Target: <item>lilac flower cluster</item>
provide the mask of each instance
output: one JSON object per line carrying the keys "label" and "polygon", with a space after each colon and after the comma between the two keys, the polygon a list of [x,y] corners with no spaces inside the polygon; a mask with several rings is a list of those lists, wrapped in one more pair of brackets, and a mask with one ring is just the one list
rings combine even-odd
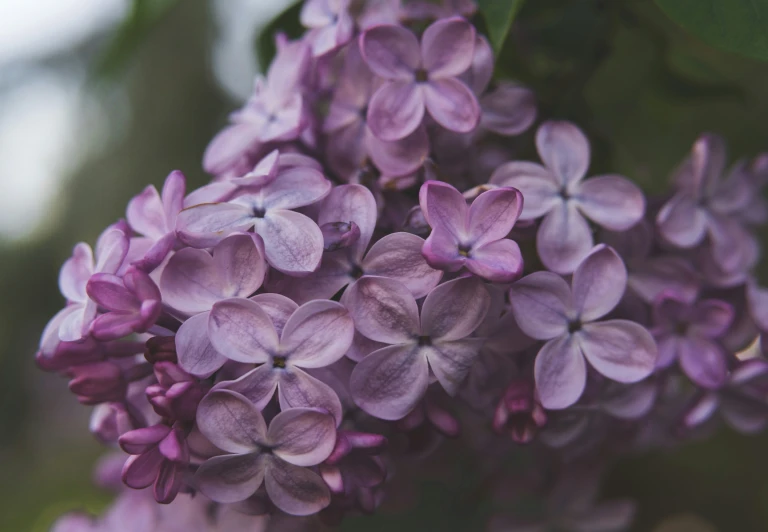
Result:
{"label": "lilac flower cluster", "polygon": [[[279,37],[277,56],[248,101],[210,143],[203,160],[212,182],[190,192],[180,171],[170,173],[161,192],[151,185],[129,202],[125,218],[104,230],[94,249],[80,242],[62,268],[58,284],[68,304],[45,327],[36,361],[43,369],[64,374],[80,403],[93,406],[91,430],[104,443],[123,452],[120,479],[131,490],[100,520],[74,513],[61,519],[56,530],[115,530],[129,521],[135,530],[173,530],[298,529],[315,513],[332,523],[351,511],[373,512],[382,502],[403,455],[423,454],[444,437],[463,435],[474,460],[492,467],[527,444],[549,448],[572,461],[672,443],[723,420],[739,431],[754,432],[768,424],[768,363],[761,357],[759,336],[768,332],[768,293],[751,275],[759,254],[753,228],[768,220],[762,189],[768,181],[768,155],[737,163],[727,172],[723,139],[705,133],[675,172],[671,194],[650,199],[625,176],[589,176],[590,142],[572,122],[545,121],[536,127],[535,144],[541,162],[513,160],[515,137],[532,127],[537,115],[532,93],[521,85],[492,80],[494,56],[487,40],[467,21],[473,2],[416,3],[307,0],[300,18],[309,31],[296,42]],[[575,530],[620,529],[631,520],[633,506],[626,501],[598,505],[580,466],[567,465],[553,478],[537,472],[536,490],[553,490],[553,509],[540,522]],[[511,530],[513,517],[499,514],[490,521],[491,530]]]}

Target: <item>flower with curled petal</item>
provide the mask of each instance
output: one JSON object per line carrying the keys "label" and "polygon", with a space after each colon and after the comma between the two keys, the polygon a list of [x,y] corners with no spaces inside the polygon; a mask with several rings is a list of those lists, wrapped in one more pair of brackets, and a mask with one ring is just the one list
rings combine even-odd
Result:
{"label": "flower with curled petal", "polygon": [[691,303],[673,293],[664,293],[655,301],[653,309],[654,327],[651,331],[654,335],[660,352],[656,367],[666,368],[678,361],[683,372],[698,385],[709,389],[718,388],[725,382],[728,373],[727,354],[717,340],[727,332],[733,321],[735,313],[732,305],[724,301],[709,299]]}
{"label": "flower with curled petal", "polygon": [[197,423],[200,430],[215,446],[229,454],[213,457],[202,464],[195,475],[195,483],[203,494],[215,501],[225,503],[242,501],[253,495],[263,483],[272,502],[284,512],[294,515],[309,515],[317,512],[330,503],[330,492],[320,476],[308,468],[322,462],[330,455],[334,447],[336,432],[333,418],[319,410],[306,408],[294,408],[279,413],[268,426],[259,410],[243,396],[228,390],[214,390],[205,397],[198,408]]}
{"label": "flower with curled petal", "polygon": [[449,130],[462,133],[472,131],[477,125],[480,118],[480,109],[475,95],[457,76],[466,71],[474,60],[475,30],[464,18],[452,17],[436,21],[425,30],[420,43],[411,31],[401,26],[389,25],[376,26],[361,34],[361,52],[368,65],[374,73],[387,80],[372,96],[368,110],[368,124],[374,134],[383,140],[392,141],[404,138],[417,129],[422,122],[426,110],[437,123]]}
{"label": "flower with curled petal", "polygon": [[624,231],[636,224],[645,214],[645,199],[640,189],[626,178],[616,175],[603,175],[584,180],[590,161],[590,146],[582,131],[572,123],[549,121],[540,126],[536,135],[537,150],[545,166],[529,162],[515,161],[504,164],[493,173],[490,183],[520,189],[525,201],[520,220],[533,220],[544,217],[536,237],[538,255],[547,268],[559,274],[572,273],[595,244],[587,219],[610,230]]}
{"label": "flower with curled petal", "polygon": [[237,362],[260,365],[234,381],[225,381],[216,385],[242,394],[260,408],[264,408],[277,390],[281,408],[304,407],[323,407],[340,423],[342,416],[341,404],[333,389],[303,370],[324,367],[338,361],[349,349],[354,335],[354,325],[349,313],[340,303],[326,300],[313,300],[299,307],[288,317],[279,334],[270,316],[258,303],[245,299],[229,299],[214,304],[208,320],[208,335],[212,345],[219,354]]}
{"label": "flower with curled petal", "polygon": [[534,371],[537,389],[542,405],[548,409],[563,409],[576,402],[584,390],[587,379],[587,367],[585,359],[601,374],[613,380],[626,383],[637,382],[650,375],[654,368],[657,356],[657,347],[650,333],[636,322],[621,319],[597,321],[611,311],[621,299],[626,288],[627,274],[624,264],[612,248],[598,244],[575,270],[570,288],[561,276],[548,272],[535,272],[521,279],[510,287],[510,299],[513,312],[522,331],[533,338],[546,341],[536,356]]}
{"label": "flower with curled petal", "polygon": [[176,230],[180,240],[193,247],[202,248],[214,246],[229,234],[253,229],[264,241],[264,253],[269,264],[276,269],[290,275],[305,275],[315,270],[319,265],[323,250],[323,236],[317,224],[310,218],[293,210],[315,203],[327,195],[331,188],[331,183],[316,169],[300,165],[285,172],[253,191],[223,203],[205,203],[188,208],[179,213]]}
{"label": "flower with curled petal", "polygon": [[414,408],[426,393],[430,378],[430,369],[447,393],[455,395],[468,372],[482,345],[483,339],[470,337],[484,319],[490,305],[490,296],[480,280],[468,277],[452,280],[436,287],[427,295],[420,312],[415,299],[405,286],[395,280],[378,277],[364,277],[347,290],[342,299],[353,317],[357,331],[367,338],[387,345],[365,356],[354,369],[350,381],[350,390],[355,401],[363,410],[381,419],[392,420],[402,419]]}
{"label": "flower with curled petal", "polygon": [[521,276],[523,268],[523,258],[516,242],[506,238],[511,231],[523,208],[523,197],[517,189],[505,187],[488,190],[478,195],[470,207],[462,194],[450,185],[436,181],[427,181],[420,189],[420,204],[425,217],[432,230],[421,251],[430,266],[454,273],[464,267],[474,274],[492,282],[512,282]]}

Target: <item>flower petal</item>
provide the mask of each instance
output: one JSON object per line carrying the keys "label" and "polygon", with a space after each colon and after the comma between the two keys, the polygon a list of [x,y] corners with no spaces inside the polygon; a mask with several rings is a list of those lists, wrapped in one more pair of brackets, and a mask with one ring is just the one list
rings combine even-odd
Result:
{"label": "flower petal", "polygon": [[461,17],[452,17],[438,20],[427,27],[422,36],[421,45],[421,53],[424,67],[429,74],[430,79],[437,79],[460,75],[470,67],[474,58],[475,44],[475,29],[467,20]]}
{"label": "flower petal", "polygon": [[627,282],[627,270],[622,260],[612,248],[603,244],[598,244],[593,250],[579,265],[573,274],[572,287],[574,309],[582,322],[590,322],[599,319],[615,308],[624,294]]}
{"label": "flower petal", "polygon": [[493,91],[487,93],[481,97],[480,102],[482,111],[481,124],[484,129],[505,136],[516,136],[528,129],[535,121],[537,112],[534,93],[529,89],[510,82],[501,81]]}
{"label": "flower petal", "polygon": [[212,308],[208,322],[208,333],[211,343],[218,352],[230,359],[238,362],[251,363],[262,363],[268,361],[273,353],[277,353],[278,345],[278,335],[269,317],[258,304],[247,299],[234,298],[218,302]]}
{"label": "flower petal", "polygon": [[350,251],[354,257],[360,258],[367,248],[376,225],[377,217],[377,208],[374,196],[366,187],[356,184],[346,184],[335,187],[323,201],[318,219],[318,226],[333,222],[353,222],[360,228],[360,235],[355,243],[351,247]]}
{"label": "flower petal", "polygon": [[122,481],[129,487],[135,489],[144,489],[154,482],[159,472],[164,458],[157,448],[152,450],[138,455],[133,455],[128,458],[125,463],[122,470]]}
{"label": "flower petal", "polygon": [[490,306],[491,298],[483,283],[479,279],[470,277],[463,277],[446,282],[433,289],[427,296],[422,306],[422,319],[421,334],[429,336],[434,340],[440,340],[444,342],[465,338],[474,332],[484,320]]}
{"label": "flower petal", "polygon": [[322,462],[332,453],[336,440],[336,426],[333,418],[327,414],[314,409],[304,408],[292,408],[278,414],[270,423],[267,435],[275,455],[289,463],[299,466],[313,466]]}
{"label": "flower petal", "polygon": [[330,299],[340,290],[355,279],[351,275],[352,267],[347,257],[347,250],[340,250],[336,252],[324,253],[319,269],[306,277],[293,277],[285,275],[271,273],[269,288],[281,293],[296,302],[302,304],[315,299]]}
{"label": "flower petal", "polygon": [[372,353],[361,360],[353,370],[350,381],[350,391],[356,404],[367,413],[384,420],[395,420],[403,418],[412,410],[425,394],[429,380],[429,370],[427,360],[422,351],[415,345],[388,346]]}
{"label": "flower petal", "polygon": [[270,318],[278,334],[280,336],[288,319],[300,306],[286,296],[276,293],[262,293],[248,298],[257,303],[267,314]]}
{"label": "flower petal", "polygon": [[90,277],[94,270],[93,255],[90,246],[84,243],[79,243],[74,247],[72,256],[62,265],[59,276],[59,287],[62,294],[68,301],[83,303],[87,300],[86,285]]}
{"label": "flower petal", "polygon": [[255,406],[259,410],[263,410],[272,398],[278,385],[281,376],[280,372],[275,370],[270,363],[265,363],[248,372],[236,379],[231,381],[220,381],[214,388],[214,390],[220,389],[234,392],[243,396]]}
{"label": "flower petal", "polygon": [[478,196],[470,206],[468,228],[470,238],[473,246],[480,246],[504,238],[509,234],[520,215],[523,207],[523,196],[519,190],[509,187],[501,187],[484,192]]}
{"label": "flower petal", "polygon": [[236,234],[226,238],[215,247],[213,253],[213,263],[221,282],[219,289],[221,294],[220,298],[235,297],[248,297],[254,293],[260,288],[266,273],[263,242],[259,237],[253,234]]}
{"label": "flower petal", "polygon": [[735,312],[733,305],[724,301],[710,299],[699,302],[695,307],[692,321],[689,331],[692,335],[713,339],[722,336],[728,329],[734,320]]}
{"label": "flower petal", "polygon": [[626,383],[638,382],[651,374],[655,366],[658,354],[657,347],[650,333],[640,324],[626,320],[608,320],[608,321],[585,324],[580,331],[576,334],[581,351],[593,367],[604,376],[616,381]]}
{"label": "flower petal", "polygon": [[260,193],[263,198],[263,207],[268,210],[273,209],[294,209],[306,206],[321,200],[330,192],[332,185],[319,170],[306,166],[296,166],[281,171],[276,178],[260,189]]}
{"label": "flower petal", "polygon": [[226,452],[242,454],[253,452],[266,442],[267,426],[261,413],[250,401],[240,394],[225,389],[214,389],[203,398],[198,407],[196,416],[197,426],[200,430],[212,444]]}
{"label": "flower petal", "polygon": [[466,378],[483,345],[484,340],[479,338],[466,338],[459,340],[434,342],[431,347],[425,350],[430,367],[445,391],[452,396],[456,394]]}
{"label": "flower petal", "polygon": [[508,239],[501,239],[486,244],[471,251],[466,263],[467,269],[476,275],[492,282],[507,283],[515,281],[523,274],[523,259],[519,246],[515,241]]}
{"label": "flower petal", "polygon": [[432,230],[429,236],[423,245],[421,252],[422,256],[430,267],[449,272],[455,272],[460,270],[467,262],[467,257],[460,252],[458,239],[442,226]]}
{"label": "flower petal", "polygon": [[423,91],[416,83],[409,81],[397,81],[385,83],[372,96],[369,105],[367,115],[367,123],[374,135],[385,141],[395,141],[406,137],[415,131],[422,122],[425,108]]}
{"label": "flower petal", "polygon": [[227,358],[214,349],[208,337],[208,321],[209,313],[205,312],[191,317],[181,325],[175,337],[175,345],[179,366],[188,373],[197,377],[206,378],[213,374],[226,362]]}
{"label": "flower petal", "polygon": [[403,284],[397,281],[381,277],[366,277],[360,279],[348,288],[343,297],[342,302],[349,310],[354,320],[356,329],[371,340],[392,344],[412,342],[419,333],[419,316],[417,304],[413,296]]}
{"label": "flower petal", "polygon": [[536,385],[540,401],[546,409],[562,409],[572,405],[580,398],[586,385],[587,371],[585,360],[579,349],[578,342],[570,335],[561,335],[544,344],[536,358],[534,368]]}
{"label": "flower petal", "polygon": [[475,129],[479,123],[481,112],[479,104],[474,94],[464,83],[455,78],[446,78],[442,79],[433,79],[422,85],[424,93],[423,99],[425,107],[434,120],[442,126],[451,131],[459,133],[468,133]]}
{"label": "flower petal", "polygon": [[304,304],[295,311],[287,321],[281,337],[280,349],[289,359],[290,363],[303,368],[318,368],[327,366],[344,356],[350,347],[355,329],[353,320],[346,308],[338,302],[323,300],[315,300]]}
{"label": "flower petal", "polygon": [[336,393],[330,386],[300,369],[295,367],[280,372],[280,378],[278,386],[278,396],[281,409],[285,410],[295,408],[314,408],[324,410],[334,418],[337,424],[341,423],[343,415],[340,399]]}
{"label": "flower petal", "polygon": [[193,248],[184,248],[173,254],[163,271],[161,278],[160,285],[164,303],[176,310],[188,315],[200,313],[209,310],[215,302],[228,296],[222,297],[221,282],[211,256],[207,251]]}
{"label": "flower petal", "polygon": [[543,162],[555,175],[562,186],[568,186],[581,180],[586,174],[590,161],[590,145],[583,132],[572,123],[563,121],[548,121],[539,126],[536,135],[536,144],[538,152]]}
{"label": "flower petal", "polygon": [[138,233],[156,240],[165,234],[168,229],[172,230],[173,228],[166,228],[166,219],[161,198],[159,193],[154,185],[148,185],[141,193],[130,200],[127,207],[126,218],[131,228]]}
{"label": "flower petal", "polygon": [[322,233],[316,223],[306,216],[296,212],[285,210],[269,211],[263,219],[256,219],[255,230],[264,240],[266,258],[270,265],[284,273],[297,276],[309,274],[317,269],[322,258],[323,248],[323,238]]}
{"label": "flower petal", "polygon": [[684,373],[699,386],[710,389],[717,389],[725,383],[728,372],[725,351],[715,343],[707,339],[698,337],[689,337],[684,341],[679,342],[679,363]]}
{"label": "flower petal", "polygon": [[635,225],[643,218],[645,211],[645,198],[640,188],[624,177],[617,175],[602,175],[604,176],[593,177],[577,184],[577,189],[572,195],[578,203],[580,209],[585,216],[600,225],[614,231],[624,231]]}
{"label": "flower petal", "polygon": [[306,468],[293,465],[274,457],[270,457],[268,465],[266,469],[265,484],[270,500],[281,510],[290,515],[301,516],[315,514],[330,504],[331,497],[329,488],[318,474]]}
{"label": "flower petal", "polygon": [[544,219],[537,233],[537,250],[542,261],[547,268],[557,273],[563,274],[572,273],[593,247],[593,237],[587,222],[578,211],[574,202],[564,202],[551,210]]}
{"label": "flower petal", "polygon": [[209,459],[200,466],[194,476],[194,483],[203,495],[216,502],[223,503],[233,503],[245,500],[255,493],[264,479],[266,457],[260,454],[250,453],[252,454],[217,456]]}
{"label": "flower petal", "polygon": [[187,245],[199,248],[211,247],[233,232],[244,231],[252,227],[254,218],[250,209],[243,205],[224,203],[207,203],[188,208],[181,211],[177,218],[176,230],[178,238]]}
{"label": "flower petal", "polygon": [[403,176],[415,172],[423,165],[429,154],[429,139],[425,127],[417,127],[412,133],[399,140],[389,142],[381,140],[372,133],[369,128],[364,132],[368,155],[374,164],[384,176]]}
{"label": "flower petal", "polygon": [[419,198],[421,210],[428,224],[434,229],[443,229],[453,236],[457,241],[468,232],[467,222],[469,215],[469,208],[463,195],[451,185],[437,181],[429,180],[424,183],[420,189]]}
{"label": "flower petal", "polygon": [[690,195],[678,194],[666,203],[660,210],[657,216],[657,224],[663,238],[676,246],[684,248],[690,248],[695,246],[703,240],[707,230],[707,216]]}
{"label": "flower petal", "polygon": [[415,298],[423,297],[438,284],[443,275],[442,271],[431,268],[422,254],[422,248],[425,242],[422,238],[410,233],[396,232],[385,236],[372,245],[361,264],[363,271],[366,275],[385,277],[393,279],[405,285]]}
{"label": "flower petal", "polygon": [[389,25],[381,25],[365,31],[360,38],[360,50],[365,61],[373,72],[385,79],[394,79],[408,81],[413,80],[413,72],[420,66],[421,54],[417,38],[411,31],[401,26]]}
{"label": "flower petal", "polygon": [[562,202],[556,177],[550,170],[538,164],[521,161],[511,161],[500,166],[493,172],[489,183],[501,186],[517,188],[522,194],[524,199],[522,212],[519,217],[523,220],[532,220],[543,216]]}
{"label": "flower petal", "polygon": [[541,340],[548,340],[567,332],[572,298],[570,288],[566,282],[558,275],[548,272],[536,272],[523,278],[512,285],[509,295],[511,306],[516,320],[521,330],[530,337]]}

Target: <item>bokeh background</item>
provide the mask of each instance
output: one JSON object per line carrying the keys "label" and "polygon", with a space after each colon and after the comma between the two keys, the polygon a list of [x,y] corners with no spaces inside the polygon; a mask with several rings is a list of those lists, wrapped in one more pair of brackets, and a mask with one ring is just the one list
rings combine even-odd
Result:
{"label": "bokeh background", "polygon": [[[58,514],[78,507],[98,512],[111,498],[91,485],[92,465],[103,450],[87,432],[89,409],[80,406],[67,390],[65,379],[38,371],[32,360],[42,328],[63,303],[57,291],[57,271],[77,241],[93,241],[105,226],[123,215],[127,201],[149,183],[160,186],[171,169],[183,169],[191,186],[201,186],[207,179],[200,166],[203,149],[229,113],[247,97],[259,67],[258,34],[292,2],[287,0],[0,0],[0,472],[0,531],[45,531]],[[571,119],[583,126],[594,143],[593,172],[615,171],[633,178],[649,191],[662,190],[671,171],[701,131],[716,131],[728,138],[734,159],[768,150],[768,64],[711,48],[677,27],[649,0],[552,0],[525,3],[499,61],[499,76],[523,81],[537,91],[541,116]],[[604,494],[634,497],[641,505],[635,530],[665,532],[768,531],[768,436],[746,437],[722,430],[714,438],[673,450],[626,458],[608,473]],[[466,499],[455,486],[462,478],[460,474],[413,493],[412,510],[352,521],[345,530],[478,530],[481,504]]]}

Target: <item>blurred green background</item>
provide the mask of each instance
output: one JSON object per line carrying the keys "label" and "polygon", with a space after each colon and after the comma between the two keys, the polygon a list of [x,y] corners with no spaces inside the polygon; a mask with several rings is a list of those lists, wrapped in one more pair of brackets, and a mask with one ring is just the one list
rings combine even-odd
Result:
{"label": "blurred green background", "polygon": [[[102,450],[87,433],[88,411],[67,392],[65,379],[38,371],[32,360],[43,325],[63,305],[56,286],[57,271],[77,241],[93,241],[103,227],[124,215],[126,202],[149,183],[160,186],[170,169],[183,169],[191,187],[206,182],[200,163],[205,145],[247,94],[255,68],[256,32],[287,4],[285,0],[149,1],[104,0],[114,9],[108,13],[90,13],[96,2],[69,0],[57,2],[67,10],[53,22],[62,25],[96,19],[78,38],[56,41],[43,27],[31,29],[37,39],[51,42],[29,52],[11,30],[28,2],[0,0],[0,61],[0,363],[0,531],[46,530],[56,515],[73,508],[102,509],[110,496],[91,486],[91,467]],[[728,139],[734,157],[749,156],[768,148],[768,64],[712,48],[678,27],[652,2],[644,0],[532,0],[523,5],[499,60],[500,76],[521,80],[537,91],[541,116],[572,119],[582,125],[594,143],[593,172],[622,172],[653,192],[663,189],[669,173],[701,131],[718,131]],[[721,531],[768,531],[768,437],[747,438],[722,430],[714,439],[675,450],[627,459],[607,475],[606,496],[631,496],[640,502],[636,531],[652,530],[667,519],[684,514],[696,515]],[[349,530],[425,530],[477,530],[479,515],[449,483],[431,484],[414,501],[418,510],[401,516],[355,519]],[[704,524],[688,523],[663,530],[707,530]]]}

